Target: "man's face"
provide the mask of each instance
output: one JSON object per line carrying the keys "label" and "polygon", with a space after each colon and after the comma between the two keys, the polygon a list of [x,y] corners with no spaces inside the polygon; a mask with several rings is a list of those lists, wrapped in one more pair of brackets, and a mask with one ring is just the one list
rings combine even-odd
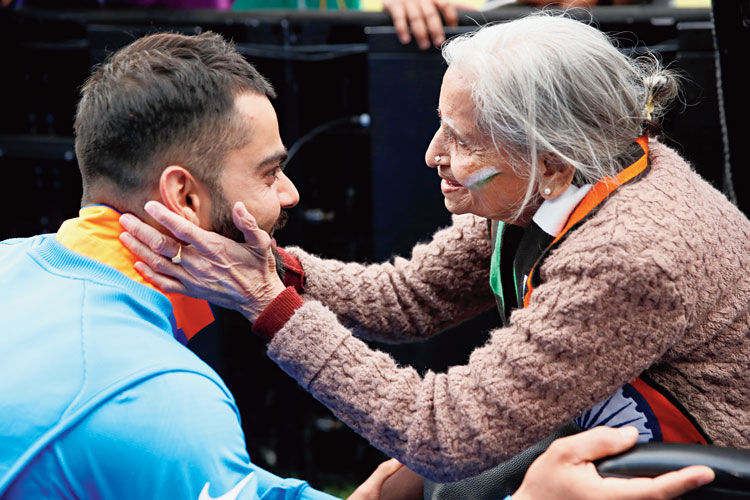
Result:
{"label": "man's face", "polygon": [[247,132],[252,138],[244,147],[230,151],[227,155],[219,179],[219,193],[214,193],[211,211],[212,230],[237,241],[244,241],[243,235],[234,225],[231,214],[232,206],[238,201],[242,201],[252,215],[256,218],[258,226],[270,234],[281,226],[286,219],[286,215],[282,210],[296,205],[299,200],[299,195],[294,185],[283,172],[281,166],[287,157],[286,150],[280,138],[276,113],[267,97],[249,93],[238,96],[235,101],[235,109],[246,123]]}

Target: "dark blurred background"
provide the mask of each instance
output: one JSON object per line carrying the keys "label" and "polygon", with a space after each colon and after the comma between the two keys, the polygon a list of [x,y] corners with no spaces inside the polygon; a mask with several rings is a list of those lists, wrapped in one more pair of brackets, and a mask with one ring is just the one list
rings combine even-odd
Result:
{"label": "dark blurred background", "polygon": [[[0,239],[55,231],[64,219],[76,216],[82,191],[73,148],[72,122],[79,89],[91,66],[140,35],[165,30],[193,33],[211,29],[233,39],[242,53],[272,82],[280,95],[275,104],[285,145],[298,148],[286,171],[301,191],[301,201],[278,240],[282,246],[296,245],[328,258],[375,262],[407,254],[416,242],[427,240],[435,229],[449,222],[435,173],[424,166],[424,152],[438,123],[435,112],[444,65],[437,48],[424,52],[398,43],[387,14],[362,12],[278,11],[226,12],[64,8],[64,1],[50,2],[55,8],[37,6],[28,0],[22,9],[0,9],[0,60],[2,64],[2,113],[0,120],[0,214]],[[599,28],[615,35],[624,51],[636,55],[647,48],[659,52],[664,61],[685,74],[684,105],[675,106],[664,121],[668,142],[690,159],[696,170],[748,212],[748,201],[734,177],[747,106],[739,67],[746,56],[748,1],[722,1],[712,8],[673,8],[651,5],[592,8],[587,14]],[[278,474],[306,478],[316,487],[343,494],[366,477],[384,456],[343,425],[264,356],[265,345],[251,335],[244,318],[230,311],[218,310],[215,331],[192,339],[190,346],[220,373],[237,399],[252,461]],[[378,346],[390,352],[401,364],[410,364],[423,372],[466,362],[471,351],[499,321],[494,310],[422,344],[402,346]],[[460,26],[448,32],[455,35],[485,22],[515,18],[529,12],[531,8],[507,7],[488,12],[463,15]]]}

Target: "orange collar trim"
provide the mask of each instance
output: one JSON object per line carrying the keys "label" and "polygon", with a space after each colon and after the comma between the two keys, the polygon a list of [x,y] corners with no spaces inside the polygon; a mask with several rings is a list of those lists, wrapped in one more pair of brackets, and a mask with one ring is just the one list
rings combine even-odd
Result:
{"label": "orange collar trim", "polygon": [[633,179],[645,171],[648,165],[648,139],[645,134],[634,141],[643,149],[643,154],[632,164],[618,173],[615,177],[606,177],[597,182],[578,205],[569,218],[563,229],[557,236],[553,242],[553,244],[563,237],[569,230],[589,214],[619,187]]}
{"label": "orange collar trim", "polygon": [[[644,153],[633,163],[621,171],[614,177],[605,177],[596,183],[576,207],[563,228],[548,247],[548,249],[557,244],[572,228],[586,217],[619,187],[641,175],[648,168],[648,136],[644,134],[635,141],[641,148]],[[536,262],[526,280],[527,293],[524,298],[524,307],[528,307],[533,290],[532,278],[539,262]],[[546,254],[547,250],[542,254]]]}
{"label": "orange collar trim", "polygon": [[79,217],[64,221],[56,235],[56,240],[65,247],[75,252],[109,266],[113,268],[135,281],[163,293],[173,305],[173,335],[184,344],[198,332],[215,320],[207,301],[195,299],[177,293],[166,293],[147,281],[133,268],[138,258],[120,243],[119,236],[124,230],[119,223],[120,213],[113,208],[103,205],[83,207],[79,212]]}

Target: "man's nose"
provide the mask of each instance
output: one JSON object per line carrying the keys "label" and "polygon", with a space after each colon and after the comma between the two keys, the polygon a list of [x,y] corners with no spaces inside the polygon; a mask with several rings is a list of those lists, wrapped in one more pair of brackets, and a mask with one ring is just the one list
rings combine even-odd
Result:
{"label": "man's nose", "polygon": [[299,194],[293,182],[281,171],[278,183],[278,196],[280,204],[283,208],[291,208],[297,205],[299,201]]}

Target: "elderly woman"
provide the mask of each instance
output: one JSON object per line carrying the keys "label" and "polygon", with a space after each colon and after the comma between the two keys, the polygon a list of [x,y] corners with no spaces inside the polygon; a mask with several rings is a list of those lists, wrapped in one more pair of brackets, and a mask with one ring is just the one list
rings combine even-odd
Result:
{"label": "elderly woman", "polygon": [[[660,111],[676,95],[676,79],[653,61],[628,60],[599,30],[565,17],[543,14],[484,28],[448,42],[442,51],[448,64],[439,101],[441,124],[426,153],[427,164],[439,174],[446,207],[455,214],[451,227],[437,232],[430,243],[416,247],[410,260],[366,266],[321,259],[291,247],[285,257],[288,269],[305,274],[304,289],[285,288],[273,271],[270,238],[256,227],[243,206],[235,206],[234,219],[249,241],[245,247],[193,227],[152,203],[146,208],[154,218],[193,246],[182,248],[180,266],[132,246],[159,275],[141,263],[139,269],[166,290],[198,295],[240,309],[268,341],[268,355],[340,418],[376,446],[426,477],[446,482],[474,475],[525,449],[572,419],[575,427],[636,425],[642,440],[700,442],[748,448],[750,440],[750,223],[724,196],[702,180],[678,154],[652,137]],[[496,301],[506,322],[464,365],[422,376],[363,343],[357,336],[392,342],[420,341],[493,306]],[[161,255],[172,257],[179,248],[174,240],[158,237],[150,242]],[[123,217],[123,225],[137,234],[132,218]]]}

